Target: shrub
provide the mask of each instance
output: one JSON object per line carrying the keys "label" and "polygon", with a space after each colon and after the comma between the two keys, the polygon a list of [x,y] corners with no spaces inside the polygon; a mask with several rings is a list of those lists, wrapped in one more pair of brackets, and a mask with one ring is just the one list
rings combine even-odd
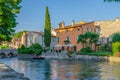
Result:
{"label": "shrub", "polygon": [[58,50],[56,50],[56,53],[58,53]]}
{"label": "shrub", "polygon": [[85,47],[87,48],[83,48],[79,51],[82,53],[88,53],[92,52],[92,49],[89,47]]}
{"label": "shrub", "polygon": [[37,49],[42,49],[42,46],[40,44],[36,43],[34,44],[33,44],[28,48],[34,49],[32,50]]}
{"label": "shrub", "polygon": [[25,46],[23,45],[21,45],[20,49],[25,49]]}
{"label": "shrub", "polygon": [[106,44],[102,44],[99,48],[99,51],[106,51],[107,45]]}
{"label": "shrub", "polygon": [[34,53],[38,56],[39,55],[41,55],[42,51],[42,49],[36,49]]}
{"label": "shrub", "polygon": [[103,44],[99,47],[99,51],[111,51],[111,44]]}
{"label": "shrub", "polygon": [[9,47],[6,45],[1,45],[0,48],[3,49],[7,49]]}
{"label": "shrub", "polygon": [[33,44],[29,47],[27,48],[26,49],[24,45],[23,45],[18,49],[18,53],[21,54],[32,54],[41,55],[41,54],[43,50],[41,45],[37,43]]}
{"label": "shrub", "polygon": [[70,58],[74,56],[72,55],[76,52],[72,51],[68,51],[67,55],[69,56],[67,57],[71,57]]}
{"label": "shrub", "polygon": [[114,55],[115,56],[117,52],[120,52],[120,42],[116,42],[112,43],[112,51]]}

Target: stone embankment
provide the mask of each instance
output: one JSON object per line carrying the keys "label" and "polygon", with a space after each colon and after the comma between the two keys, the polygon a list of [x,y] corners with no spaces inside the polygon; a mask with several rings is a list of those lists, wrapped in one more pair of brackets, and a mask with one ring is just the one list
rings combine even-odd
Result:
{"label": "stone embankment", "polygon": [[[42,57],[43,56],[47,59],[75,59],[88,60],[101,61],[108,61],[108,57],[99,56],[95,56],[83,55],[79,55],[73,54],[73,56],[72,54],[70,58],[67,54],[67,52],[61,52],[59,53],[48,51],[46,53],[42,53]],[[18,57],[21,58],[33,58],[31,57],[35,55],[33,54],[29,55],[31,54],[19,54]]]}
{"label": "stone embankment", "polygon": [[0,80],[31,80],[29,79],[26,77],[25,77],[23,73],[20,73],[16,72],[8,66],[4,64],[0,63]]}

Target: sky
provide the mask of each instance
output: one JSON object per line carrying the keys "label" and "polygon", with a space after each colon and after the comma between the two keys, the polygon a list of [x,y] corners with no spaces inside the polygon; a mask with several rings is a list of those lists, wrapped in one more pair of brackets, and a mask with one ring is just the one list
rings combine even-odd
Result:
{"label": "sky", "polygon": [[22,0],[21,4],[20,4],[22,7],[20,13],[16,16],[18,16],[16,19],[19,24],[15,27],[16,32],[24,30],[33,31],[44,31],[45,19],[45,10],[47,5],[49,7],[49,11],[51,22],[51,26],[55,28],[57,28],[59,23],[64,21],[65,23],[65,25],[70,25],[73,19],[75,22],[76,23],[82,21],[90,22],[91,21],[109,20],[114,20],[117,16],[120,17],[120,3],[111,2],[109,3],[103,1],[105,0]]}

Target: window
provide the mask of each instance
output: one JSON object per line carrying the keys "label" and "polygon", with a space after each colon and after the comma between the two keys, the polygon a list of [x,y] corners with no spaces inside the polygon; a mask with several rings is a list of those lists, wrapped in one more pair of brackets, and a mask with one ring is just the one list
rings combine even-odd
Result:
{"label": "window", "polygon": [[54,38],[52,38],[53,43],[54,42]]}
{"label": "window", "polygon": [[87,31],[89,31],[89,28],[87,28]]}
{"label": "window", "polygon": [[68,37],[67,35],[66,40],[69,40],[69,36]]}
{"label": "window", "polygon": [[58,44],[60,42],[60,38],[58,36]]}
{"label": "window", "polygon": [[68,30],[65,31],[68,32]]}
{"label": "window", "polygon": [[79,34],[77,37],[77,42],[79,38]]}
{"label": "window", "polygon": [[92,32],[92,30],[93,29],[89,28],[89,31]]}
{"label": "window", "polygon": [[30,34],[30,41],[31,45],[33,41],[33,36],[34,35]]}
{"label": "window", "polygon": [[79,27],[78,30],[79,31],[80,31]]}
{"label": "window", "polygon": [[96,29],[94,29],[94,32],[96,32]]}

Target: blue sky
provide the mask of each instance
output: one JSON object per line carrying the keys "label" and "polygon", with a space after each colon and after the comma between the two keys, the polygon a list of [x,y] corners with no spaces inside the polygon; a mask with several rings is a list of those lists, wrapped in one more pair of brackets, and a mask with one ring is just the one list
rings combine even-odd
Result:
{"label": "blue sky", "polygon": [[46,5],[47,6],[49,7],[49,11],[51,19],[51,26],[55,28],[57,28],[58,24],[59,23],[63,21],[65,22],[65,25],[67,25],[71,24],[71,21],[74,20],[75,20],[76,23],[82,20],[83,21],[91,21],[108,20],[112,20],[116,18],[116,16],[119,16],[120,18],[120,3],[107,3],[102,0],[23,0],[21,4],[22,7],[21,10],[20,14],[18,14],[17,21],[19,24],[15,27],[16,32],[23,30],[36,31],[44,31],[45,12]]}

